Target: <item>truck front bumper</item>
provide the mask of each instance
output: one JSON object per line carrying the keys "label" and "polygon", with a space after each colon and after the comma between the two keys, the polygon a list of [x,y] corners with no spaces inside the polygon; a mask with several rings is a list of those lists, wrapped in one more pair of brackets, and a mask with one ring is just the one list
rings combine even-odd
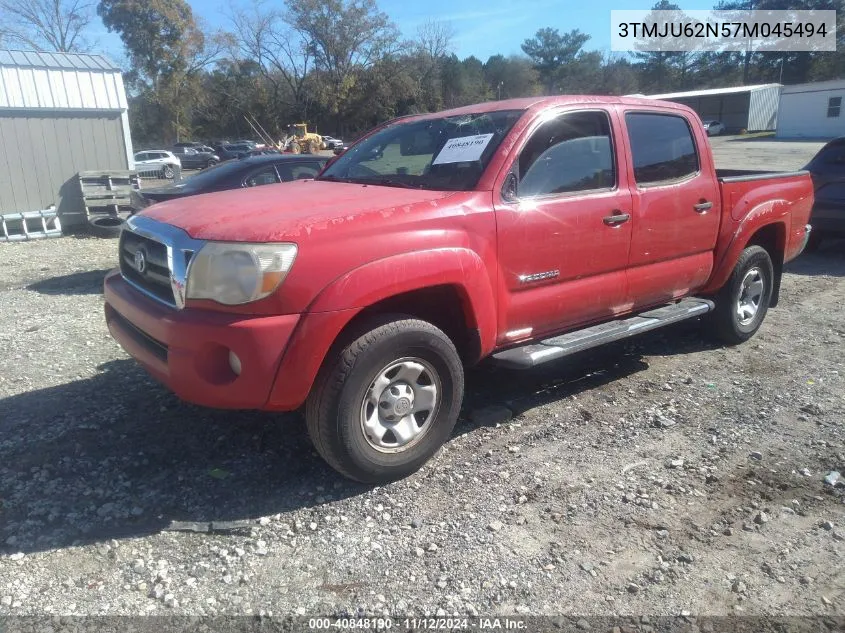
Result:
{"label": "truck front bumper", "polygon": [[284,352],[300,319],[299,314],[262,317],[251,317],[200,310],[174,310],[138,293],[115,271],[106,276],[104,288],[106,321],[112,337],[154,377],[186,401],[209,407],[236,409],[261,409],[266,407]]}

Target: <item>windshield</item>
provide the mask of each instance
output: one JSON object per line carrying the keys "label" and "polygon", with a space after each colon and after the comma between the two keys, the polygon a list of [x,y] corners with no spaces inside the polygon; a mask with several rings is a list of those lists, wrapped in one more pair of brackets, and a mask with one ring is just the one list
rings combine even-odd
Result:
{"label": "windshield", "polygon": [[498,146],[524,111],[520,110],[508,110],[396,123],[379,131],[347,150],[319,176],[318,180],[326,180],[435,190],[468,191],[476,185]]}

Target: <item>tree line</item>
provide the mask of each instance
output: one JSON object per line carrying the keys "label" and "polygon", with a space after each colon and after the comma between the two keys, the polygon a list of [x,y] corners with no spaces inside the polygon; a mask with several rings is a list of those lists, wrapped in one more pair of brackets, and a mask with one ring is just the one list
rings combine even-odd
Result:
{"label": "tree line", "polygon": [[[460,59],[453,53],[456,35],[450,24],[431,20],[420,26],[412,39],[403,39],[397,26],[374,0],[290,0],[270,4],[257,0],[247,8],[232,9],[228,29],[212,30],[202,23],[185,0],[100,0],[96,5],[82,0],[0,0],[0,46],[82,53],[97,49],[88,34],[97,17],[123,41],[127,61],[124,76],[130,95],[130,121],[135,144],[170,143],[180,140],[255,137],[245,117],[254,117],[272,136],[281,137],[290,123],[304,121],[320,132],[351,137],[389,118],[491,100],[547,94],[655,94],[682,90],[773,82],[788,84],[845,77],[845,0],[721,0],[714,9],[832,9],[838,11],[838,45],[836,53],[692,52],[604,53],[589,49],[590,36],[576,29],[564,33],[545,26],[523,42],[520,55],[494,55],[483,61],[473,56]],[[658,0],[653,10],[679,10],[668,0]]]}

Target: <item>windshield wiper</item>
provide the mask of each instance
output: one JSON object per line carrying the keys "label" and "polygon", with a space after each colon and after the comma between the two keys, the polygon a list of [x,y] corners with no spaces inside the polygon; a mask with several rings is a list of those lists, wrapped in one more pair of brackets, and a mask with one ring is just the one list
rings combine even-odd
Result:
{"label": "windshield wiper", "polygon": [[315,180],[324,181],[329,181],[350,183],[356,182],[352,179],[348,178],[343,178],[333,175],[324,175],[315,178]]}
{"label": "windshield wiper", "polygon": [[379,178],[381,179],[369,180],[366,181],[367,184],[372,184],[405,188],[418,189],[426,188],[421,184],[415,184],[399,181],[389,178]]}

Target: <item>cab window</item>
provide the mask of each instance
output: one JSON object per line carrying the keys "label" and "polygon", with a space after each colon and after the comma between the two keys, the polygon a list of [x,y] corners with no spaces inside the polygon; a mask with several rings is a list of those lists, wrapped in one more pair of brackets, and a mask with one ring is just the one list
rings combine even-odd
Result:
{"label": "cab window", "polygon": [[519,157],[519,179],[518,194],[520,198],[608,189],[616,186],[616,173],[610,124],[607,113],[602,111],[589,111],[564,114],[540,126],[532,135]]}
{"label": "cab window", "polygon": [[691,130],[687,121],[682,116],[653,113],[629,113],[625,116],[632,153],[635,181],[640,185],[649,185],[680,180],[696,174],[699,169],[699,162]]}
{"label": "cab window", "polygon": [[278,183],[280,181],[274,167],[271,166],[253,173],[245,179],[244,184],[247,187],[252,187]]}

